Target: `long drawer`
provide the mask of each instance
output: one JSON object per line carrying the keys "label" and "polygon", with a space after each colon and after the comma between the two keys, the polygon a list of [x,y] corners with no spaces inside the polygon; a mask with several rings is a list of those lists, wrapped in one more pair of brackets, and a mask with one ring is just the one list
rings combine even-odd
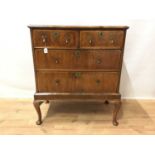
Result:
{"label": "long drawer", "polygon": [[38,92],[80,92],[82,93],[87,92],[91,92],[95,93],[100,92],[106,93],[115,92],[117,91],[118,82],[119,78],[119,73],[117,72],[37,72],[37,87]]}
{"label": "long drawer", "polygon": [[84,69],[88,70],[87,69],[91,70],[96,69],[115,70],[119,70],[120,64],[120,59],[121,51],[119,50],[48,50],[48,53],[44,54],[43,49],[36,49],[35,52],[36,68],[39,69]]}

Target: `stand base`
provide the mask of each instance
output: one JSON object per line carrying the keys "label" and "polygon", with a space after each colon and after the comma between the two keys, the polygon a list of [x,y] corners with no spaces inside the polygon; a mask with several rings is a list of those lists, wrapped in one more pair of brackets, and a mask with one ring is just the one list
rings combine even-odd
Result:
{"label": "stand base", "polygon": [[49,103],[49,100],[62,99],[93,99],[97,100],[99,99],[103,100],[105,104],[113,103],[114,105],[113,115],[113,119],[112,122],[114,126],[118,126],[117,116],[121,106],[121,95],[118,93],[86,93],[54,93],[37,93],[34,95],[34,99],[33,104],[36,110],[38,116],[38,120],[36,122],[37,125],[41,125],[42,123],[42,114],[40,108],[41,104],[45,101],[45,103]]}

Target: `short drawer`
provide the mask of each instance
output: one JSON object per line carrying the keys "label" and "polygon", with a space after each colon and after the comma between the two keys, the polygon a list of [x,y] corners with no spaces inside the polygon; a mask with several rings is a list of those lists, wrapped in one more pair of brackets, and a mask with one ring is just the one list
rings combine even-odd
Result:
{"label": "short drawer", "polygon": [[62,48],[68,48],[66,49],[71,48],[77,48],[78,44],[79,36],[78,38],[79,34],[78,31],[72,30],[33,30],[33,41],[34,47],[45,47],[61,49]]}
{"label": "short drawer", "polygon": [[37,72],[37,80],[38,92],[80,92],[82,93],[87,92],[98,93],[109,93],[116,92],[117,90],[119,75],[119,73],[115,72]]}
{"label": "short drawer", "polygon": [[36,49],[35,52],[36,68],[39,69],[86,69],[90,70],[95,69],[116,70],[119,70],[120,66],[120,61],[121,51],[119,50],[48,50],[48,53],[44,53],[43,50],[44,49]]}
{"label": "short drawer", "polygon": [[107,30],[95,31],[97,30],[92,31],[88,30],[90,31],[80,31],[80,47],[83,48],[88,48],[105,49],[121,49],[123,46],[124,35],[124,31],[120,30]]}

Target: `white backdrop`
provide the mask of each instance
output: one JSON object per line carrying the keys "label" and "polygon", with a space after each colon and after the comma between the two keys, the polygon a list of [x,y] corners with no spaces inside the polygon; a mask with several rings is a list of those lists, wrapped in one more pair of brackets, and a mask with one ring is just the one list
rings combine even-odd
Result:
{"label": "white backdrop", "polygon": [[[114,1],[110,0],[106,1],[101,0],[89,1],[80,0],[76,1],[72,0],[61,1],[59,0],[55,1],[51,0],[33,0],[29,1],[13,0],[7,0],[3,1],[0,1],[0,70],[0,97],[14,97],[21,98],[19,97],[32,98],[35,90],[33,66],[29,30],[26,26],[30,24],[65,25],[127,25],[130,27],[127,33],[123,66],[121,81],[120,91],[122,94],[123,98],[155,98],[155,21],[151,18],[154,14],[153,9],[154,4],[147,2],[147,8],[145,8],[145,3],[141,1],[125,1],[121,0]],[[137,8],[140,2],[141,5]],[[148,10],[148,4],[150,5]]]}

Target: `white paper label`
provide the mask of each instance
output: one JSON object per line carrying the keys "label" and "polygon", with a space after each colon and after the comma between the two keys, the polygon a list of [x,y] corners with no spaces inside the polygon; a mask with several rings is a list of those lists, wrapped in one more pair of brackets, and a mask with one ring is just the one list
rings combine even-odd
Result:
{"label": "white paper label", "polygon": [[48,53],[48,48],[44,48],[43,52],[44,50],[44,53]]}

